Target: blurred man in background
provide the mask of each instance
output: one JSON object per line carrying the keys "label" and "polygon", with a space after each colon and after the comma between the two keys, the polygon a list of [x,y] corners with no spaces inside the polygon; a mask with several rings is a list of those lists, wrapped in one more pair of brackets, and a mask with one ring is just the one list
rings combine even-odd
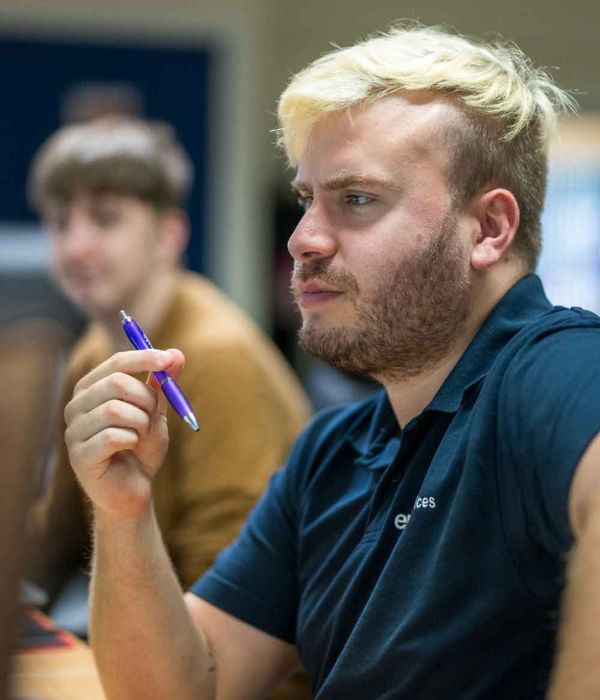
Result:
{"label": "blurred man in background", "polygon": [[[180,267],[188,236],[188,221],[182,207],[191,184],[193,166],[167,126],[124,117],[110,117],[62,128],[41,147],[31,167],[29,194],[49,233],[51,272],[66,296],[90,317],[90,327],[73,350],[63,390],[65,404],[80,378],[116,351],[131,349],[118,318],[122,308],[140,324],[157,348],[180,347],[186,352],[187,366],[180,383],[202,426],[196,435],[172,410],[168,415],[170,442],[168,459],[153,485],[156,513],[162,535],[181,586],[188,586],[211,565],[218,551],[233,539],[273,471],[281,464],[293,440],[308,416],[308,407],[299,384],[277,349],[260,330],[207,280]],[[90,550],[90,511],[71,470],[61,434],[47,491],[34,511],[34,548],[29,562],[32,579],[47,590],[55,604],[49,609],[59,623],[83,634],[87,623],[85,609],[74,603],[88,587],[81,573]]]}

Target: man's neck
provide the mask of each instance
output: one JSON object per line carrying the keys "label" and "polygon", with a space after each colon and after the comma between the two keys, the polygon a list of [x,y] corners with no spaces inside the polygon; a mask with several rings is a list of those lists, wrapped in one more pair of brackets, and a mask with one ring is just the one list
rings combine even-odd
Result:
{"label": "man's neck", "polygon": [[507,291],[524,275],[520,268],[511,268],[492,278],[474,281],[472,292],[473,304],[464,329],[448,353],[434,366],[413,377],[401,380],[389,380],[384,377],[378,378],[386,390],[393,410],[400,426],[404,426],[413,418],[419,415],[429,404],[452,371],[490,313]]}
{"label": "man's neck", "polygon": [[[179,273],[179,270],[168,270],[152,278],[152,284],[147,286],[132,298],[128,300],[125,309],[128,315],[135,319],[150,339],[162,322],[173,297],[176,278]],[[132,350],[131,346],[123,332],[117,312],[108,316],[97,317],[95,320],[103,327],[110,337],[115,351]]]}

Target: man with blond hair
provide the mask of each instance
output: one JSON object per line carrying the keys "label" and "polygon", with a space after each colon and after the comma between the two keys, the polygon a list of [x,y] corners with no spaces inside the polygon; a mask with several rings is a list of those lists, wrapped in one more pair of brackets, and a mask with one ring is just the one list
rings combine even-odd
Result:
{"label": "man with blond hair", "polygon": [[[322,57],[292,79],[280,100],[281,141],[296,172],[294,182],[304,214],[288,244],[295,263],[293,287],[302,316],[301,343],[307,350],[338,367],[370,373],[384,386],[375,396],[356,405],[319,414],[297,442],[284,469],[277,473],[237,540],[181,600],[157,533],[148,483],[167,450],[162,399],[132,376],[125,386],[114,377],[167,368],[177,372],[183,360],[179,351],[117,354],[82,379],[66,412],[71,463],[96,509],[92,642],[109,698],[261,698],[302,661],[312,677],[316,698],[440,700],[516,698],[599,698],[600,660],[596,616],[600,603],[600,319],[589,312],[552,307],[534,270],[540,246],[540,216],[544,198],[548,145],[557,116],[571,101],[514,46],[487,45],[436,29],[404,26]],[[121,423],[98,415],[92,440],[81,426],[83,412],[110,399],[124,401]],[[131,449],[127,471],[119,470],[121,449]],[[565,559],[572,559],[565,591]],[[560,631],[556,613],[565,598]],[[131,401],[138,407],[125,422]]]}

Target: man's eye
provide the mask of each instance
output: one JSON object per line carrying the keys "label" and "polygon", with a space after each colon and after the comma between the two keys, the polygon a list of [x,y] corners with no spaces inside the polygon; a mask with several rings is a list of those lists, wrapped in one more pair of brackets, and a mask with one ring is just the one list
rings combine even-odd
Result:
{"label": "man's eye", "polygon": [[298,196],[298,204],[303,211],[307,211],[313,201],[313,197],[311,196]]}
{"label": "man's eye", "polygon": [[94,213],[93,217],[97,225],[103,228],[109,228],[117,225],[120,219],[120,213],[117,211],[109,210],[105,210],[101,211],[99,210]]}
{"label": "man's eye", "polygon": [[61,234],[65,232],[67,228],[68,224],[68,216],[54,216],[50,218],[47,218],[45,222],[46,228],[51,232],[55,234]]}
{"label": "man's eye", "polygon": [[363,194],[347,194],[346,199],[347,203],[352,206],[363,206],[373,201],[373,198],[367,195]]}

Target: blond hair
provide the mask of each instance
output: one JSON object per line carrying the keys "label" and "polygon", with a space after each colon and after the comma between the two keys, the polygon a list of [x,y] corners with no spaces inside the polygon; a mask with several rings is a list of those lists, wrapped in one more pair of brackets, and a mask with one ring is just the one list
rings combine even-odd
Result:
{"label": "blond hair", "polygon": [[458,203],[463,204],[485,185],[505,187],[513,192],[520,206],[521,222],[513,247],[528,269],[534,269],[540,247],[540,220],[545,192],[548,148],[558,115],[575,107],[574,99],[555,85],[544,70],[535,68],[517,46],[505,43],[488,44],[438,28],[415,25],[400,25],[348,48],[339,48],[316,60],[292,79],[279,101],[280,145],[284,148],[291,166],[298,163],[313,125],[325,115],[400,92],[423,91],[438,92],[459,107],[465,119],[445,136],[451,155],[449,185]]}
{"label": "blond hair", "polygon": [[175,138],[173,130],[167,124],[150,122],[135,118],[119,116],[110,116],[66,126],[58,130],[41,146],[33,160],[29,175],[28,192],[31,203],[38,212],[42,212],[49,203],[66,203],[78,192],[89,194],[109,193],[133,196],[160,210],[182,206],[190,190],[193,177],[193,167],[185,151]]}

